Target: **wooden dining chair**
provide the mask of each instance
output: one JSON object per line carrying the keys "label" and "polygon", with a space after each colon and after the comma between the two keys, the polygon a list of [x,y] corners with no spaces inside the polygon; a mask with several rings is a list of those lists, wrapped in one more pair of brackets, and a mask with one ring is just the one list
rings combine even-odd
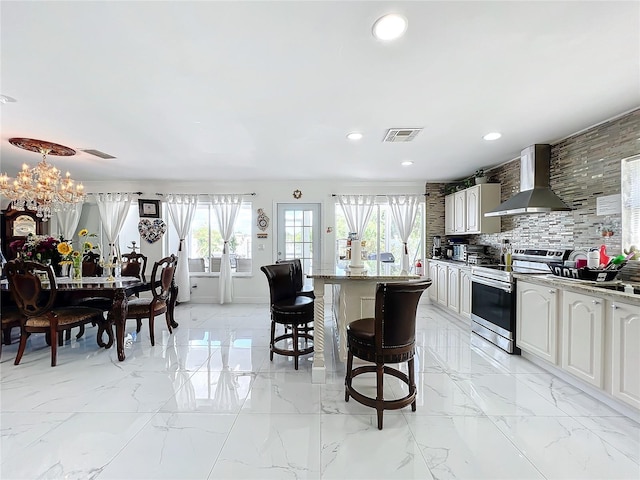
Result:
{"label": "wooden dining chair", "polygon": [[[18,366],[24,353],[28,337],[33,333],[44,333],[51,348],[51,367],[56,366],[57,360],[57,348],[62,338],[61,334],[66,330],[89,323],[98,323],[104,329],[106,325],[102,310],[81,306],[55,307],[55,303],[58,290],[54,271],[52,267],[35,262],[17,259],[8,262],[5,268],[10,290],[21,316],[20,321],[21,333],[19,346],[14,364]],[[98,336],[98,344],[102,346],[100,338]]]}
{"label": "wooden dining chair", "polygon": [[103,271],[102,267],[100,265],[100,254],[93,252],[87,252],[83,254],[82,263],[82,273],[83,277],[92,277],[101,276]]}
{"label": "wooden dining chair", "polygon": [[144,279],[147,263],[147,257],[140,253],[131,252],[131,253],[121,254],[122,269],[121,267],[121,276],[126,277],[136,277]]}
{"label": "wooden dining chair", "polygon": [[155,317],[164,313],[169,333],[172,333],[172,324],[173,320],[172,315],[173,307],[168,303],[171,299],[171,291],[174,286],[174,277],[178,258],[173,254],[154,263],[151,278],[151,288],[152,298],[133,298],[128,301],[127,319],[136,319],[137,323],[136,330],[139,333],[141,329],[142,319],[149,318],[149,325],[151,345],[155,345],[154,324]]}

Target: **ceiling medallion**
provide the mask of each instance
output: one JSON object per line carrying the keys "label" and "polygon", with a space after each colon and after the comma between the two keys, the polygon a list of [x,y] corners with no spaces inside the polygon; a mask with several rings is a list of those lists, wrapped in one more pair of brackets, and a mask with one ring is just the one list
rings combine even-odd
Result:
{"label": "ceiling medallion", "polygon": [[296,199],[300,199],[302,196],[302,192],[298,189],[296,189],[293,193],[293,197]]}
{"label": "ceiling medallion", "polygon": [[72,156],[76,154],[76,151],[68,147],[58,144],[46,141],[27,138],[10,138],[8,142],[19,148],[40,153],[46,151],[48,155],[61,156]]}

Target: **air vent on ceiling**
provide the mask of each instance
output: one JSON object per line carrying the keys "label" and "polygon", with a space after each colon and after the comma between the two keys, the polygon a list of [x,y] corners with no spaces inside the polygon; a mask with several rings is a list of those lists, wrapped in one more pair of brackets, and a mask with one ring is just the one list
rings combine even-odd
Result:
{"label": "air vent on ceiling", "polygon": [[82,149],[81,151],[85,152],[92,155],[99,157],[103,159],[115,159],[116,157],[106,153],[93,149]]}
{"label": "air vent on ceiling", "polygon": [[383,141],[384,142],[408,142],[413,140],[422,130],[422,128],[393,128],[388,130]]}

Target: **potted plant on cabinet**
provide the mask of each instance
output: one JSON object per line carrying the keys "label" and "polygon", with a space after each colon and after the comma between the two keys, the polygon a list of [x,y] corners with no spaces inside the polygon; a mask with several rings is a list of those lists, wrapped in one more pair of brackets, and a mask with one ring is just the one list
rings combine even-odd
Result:
{"label": "potted plant on cabinet", "polygon": [[487,177],[485,176],[484,169],[477,169],[474,175],[475,179],[475,185],[487,183]]}

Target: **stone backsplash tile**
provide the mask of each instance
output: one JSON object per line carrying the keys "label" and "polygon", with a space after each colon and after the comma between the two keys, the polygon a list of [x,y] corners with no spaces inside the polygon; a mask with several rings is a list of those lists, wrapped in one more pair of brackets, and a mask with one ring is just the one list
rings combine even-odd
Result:
{"label": "stone backsplash tile", "polygon": [[[488,245],[492,253],[497,256],[502,239],[508,239],[516,246],[577,249],[586,250],[590,247],[605,245],[609,254],[619,254],[621,250],[621,214],[605,216],[596,215],[597,197],[621,193],[621,159],[640,153],[640,108],[623,116],[571,136],[552,145],[551,153],[550,188],[573,210],[569,212],[555,212],[547,214],[502,217],[501,234],[469,236],[469,242]],[[427,194],[427,237],[429,243],[432,235],[444,235],[444,184],[427,184],[426,188]],[[520,190],[520,163],[517,159],[487,172],[491,182],[501,183],[502,201],[506,200]],[[640,262],[631,262],[621,272],[620,277],[640,281]],[[611,237],[603,237],[598,229],[605,223],[611,226],[614,233]]]}

